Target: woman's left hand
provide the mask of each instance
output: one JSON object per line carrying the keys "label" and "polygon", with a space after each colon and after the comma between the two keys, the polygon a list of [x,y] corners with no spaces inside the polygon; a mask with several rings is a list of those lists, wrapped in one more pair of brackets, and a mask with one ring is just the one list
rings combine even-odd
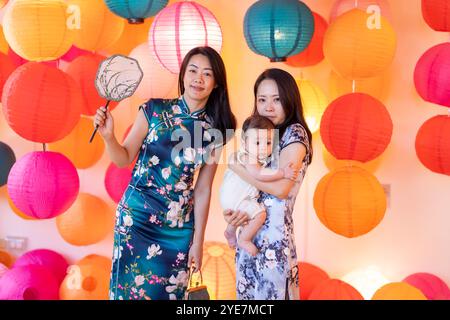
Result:
{"label": "woman's left hand", "polygon": [[202,265],[203,249],[203,244],[195,243],[194,242],[191,246],[189,251],[188,264],[189,270],[191,267],[193,263],[194,268],[193,272],[196,272],[200,270]]}

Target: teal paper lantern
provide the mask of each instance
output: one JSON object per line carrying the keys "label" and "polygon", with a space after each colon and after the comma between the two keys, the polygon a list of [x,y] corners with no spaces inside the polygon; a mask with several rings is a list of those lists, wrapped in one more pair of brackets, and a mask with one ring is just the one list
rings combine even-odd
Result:
{"label": "teal paper lantern", "polygon": [[10,170],[16,161],[16,158],[14,153],[12,149],[6,144],[2,142],[0,142],[0,187],[6,184]]}
{"label": "teal paper lantern", "polygon": [[105,2],[110,11],[119,16],[123,18],[127,19],[130,24],[138,24],[143,23],[145,18],[151,17],[155,15],[160,11],[168,4],[168,0],[105,0]]}
{"label": "teal paper lantern", "polygon": [[285,61],[287,57],[300,53],[308,46],[311,41],[314,31],[314,20],[312,12],[303,2],[296,0],[260,0],[253,4],[247,11],[244,20],[244,33],[247,44],[252,51],[260,55],[268,57],[272,62]]}

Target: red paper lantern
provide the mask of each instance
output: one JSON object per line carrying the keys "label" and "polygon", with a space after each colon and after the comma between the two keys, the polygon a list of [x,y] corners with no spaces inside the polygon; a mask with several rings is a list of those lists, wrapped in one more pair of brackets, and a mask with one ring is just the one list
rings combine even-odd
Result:
{"label": "red paper lantern", "polygon": [[326,30],[328,28],[328,24],[324,18],[318,14],[312,11],[314,19],[314,33],[311,42],[305,50],[298,54],[287,58],[286,64],[296,67],[304,67],[316,65],[324,59],[323,46],[323,41]]}
{"label": "red paper lantern", "polygon": [[423,165],[433,172],[450,175],[450,116],[438,115],[428,120],[422,125],[417,134],[415,144],[416,154]]}
{"label": "red paper lantern", "polygon": [[450,43],[443,43],[433,47],[423,54],[417,63],[414,74],[414,80],[417,92],[426,101],[448,107],[450,107]]}
{"label": "red paper lantern", "polygon": [[429,26],[433,29],[437,31],[441,31],[448,32],[450,31],[450,2],[447,0],[422,0],[422,14],[424,19]]}
{"label": "red paper lantern", "polygon": [[30,62],[16,69],[7,80],[2,97],[3,112],[10,127],[18,134],[24,138],[34,142],[49,143],[62,139],[75,127],[80,118],[80,109],[83,103],[80,89],[72,78],[60,70],[35,62]]}
{"label": "red paper lantern", "polygon": [[6,54],[0,52],[0,97],[3,92],[3,88],[5,84],[5,83],[16,67],[14,63],[11,60]]}
{"label": "red paper lantern", "polygon": [[352,286],[340,280],[336,279],[331,279],[324,281],[317,285],[309,296],[309,300],[364,300],[363,296]]}
{"label": "red paper lantern", "polygon": [[351,93],[343,96],[333,101],[326,110],[322,117],[320,131],[323,142],[327,149],[333,156],[339,160],[356,160],[362,162],[366,162],[377,158],[387,147],[391,139],[393,127],[393,123],[387,110],[383,104],[378,100],[366,94],[360,93]]}
{"label": "red paper lantern", "polygon": [[[95,115],[97,109],[101,106],[106,104],[106,101],[98,93],[95,87],[95,81],[99,65],[106,57],[96,54],[87,54],[78,57],[70,63],[66,71],[79,85],[85,102],[81,111],[82,114],[90,116]],[[109,110],[112,111],[118,104],[118,102],[111,101],[109,105]]]}
{"label": "red paper lantern", "polygon": [[312,264],[304,262],[298,263],[299,275],[300,300],[308,300],[311,293],[318,284],[329,279],[329,277],[327,273],[318,267]]}
{"label": "red paper lantern", "polygon": [[132,171],[129,167],[127,168],[121,168],[117,167],[114,163],[111,163],[106,172],[105,177],[105,185],[107,192],[114,202],[118,203],[121,200],[122,196],[128,185],[131,179]]}

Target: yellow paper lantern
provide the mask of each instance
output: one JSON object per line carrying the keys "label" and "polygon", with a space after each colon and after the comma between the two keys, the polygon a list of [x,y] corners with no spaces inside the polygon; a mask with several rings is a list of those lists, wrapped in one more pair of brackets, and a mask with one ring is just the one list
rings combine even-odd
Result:
{"label": "yellow paper lantern", "polygon": [[331,100],[334,100],[341,96],[354,92],[365,93],[382,101],[386,99],[388,92],[387,88],[389,87],[389,77],[384,74],[370,78],[366,78],[357,80],[352,80],[346,79],[342,77],[335,72],[331,70],[329,81],[329,91]]}
{"label": "yellow paper lantern", "polygon": [[140,24],[135,24],[125,23],[123,31],[119,39],[105,49],[105,51],[111,54],[116,54],[129,55],[130,52],[139,45],[147,42],[149,30],[154,18],[149,18],[144,20],[144,23]]}
{"label": "yellow paper lantern", "polygon": [[102,199],[89,194],[81,193],[70,209],[63,214],[57,217],[56,222],[58,231],[65,241],[73,245],[80,246],[88,245],[96,243],[104,239],[113,228],[114,220],[114,215],[111,209]]}
{"label": "yellow paper lantern", "polygon": [[369,172],[373,173],[379,168],[383,158],[384,157],[380,156],[373,160],[369,161],[365,163],[353,160],[339,160],[334,157],[324,146],[323,149],[323,156],[324,162],[327,167],[330,171],[334,170],[340,167],[349,166],[357,166],[361,167]]}
{"label": "yellow paper lantern", "polygon": [[396,49],[396,35],[388,20],[381,16],[372,15],[358,9],[354,9],[337,18],[329,27],[324,38],[324,54],[338,74],[347,79],[357,79],[373,77],[381,74],[391,63],[394,57]]}
{"label": "yellow paper lantern", "polygon": [[304,112],[304,116],[311,133],[315,133],[318,129],[319,131],[321,118],[325,110],[329,103],[328,99],[321,89],[317,85],[312,82],[308,80],[296,80],[297,85],[300,91],[302,104]]}
{"label": "yellow paper lantern", "polygon": [[426,296],[418,289],[411,285],[403,282],[392,282],[394,283],[389,283],[383,286],[375,292],[371,300],[427,300]]}
{"label": "yellow paper lantern", "polygon": [[85,117],[81,117],[78,123],[68,136],[54,143],[49,144],[49,150],[61,153],[71,160],[75,167],[79,169],[85,169],[94,165],[102,156],[105,148],[103,139],[95,139],[89,144],[89,140],[93,126],[93,121],[89,118]]}
{"label": "yellow paper lantern", "polygon": [[96,0],[68,0],[69,10],[72,9],[73,14],[73,18],[68,21],[69,25],[73,25],[75,34],[74,43],[75,46],[84,50],[97,51],[104,50],[119,39],[124,29],[124,20],[112,13],[107,7],[104,1]]}
{"label": "yellow paper lantern", "polygon": [[202,272],[204,285],[206,285],[209,293],[212,300],[236,300],[236,286],[235,263],[235,251],[223,243],[211,241],[211,242],[204,242]]}
{"label": "yellow paper lantern", "polygon": [[314,207],[317,215],[321,222],[330,230],[340,235],[351,238],[363,235],[367,233],[377,226],[383,218],[386,210],[386,197],[383,188],[376,178],[367,171],[357,166],[351,167],[341,167],[331,172],[321,179],[317,186],[314,196]]}
{"label": "yellow paper lantern", "polygon": [[3,25],[5,37],[12,50],[20,56],[31,61],[41,61],[54,60],[62,56],[69,50],[73,43],[73,33],[66,23],[68,18],[67,9],[67,4],[62,0],[16,0],[7,8],[3,20]]}
{"label": "yellow paper lantern", "polygon": [[0,25],[0,52],[7,54],[8,53],[9,45],[6,40],[4,34],[2,25]]}

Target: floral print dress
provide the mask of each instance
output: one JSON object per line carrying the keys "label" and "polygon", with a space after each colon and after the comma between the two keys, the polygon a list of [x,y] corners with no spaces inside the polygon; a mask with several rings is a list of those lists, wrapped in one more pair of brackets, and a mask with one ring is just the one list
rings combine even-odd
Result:
{"label": "floral print dress", "polygon": [[109,295],[111,299],[182,299],[186,290],[188,279],[187,265],[188,253],[192,240],[194,228],[193,195],[194,188],[193,183],[195,172],[205,164],[210,136],[208,131],[210,127],[206,118],[205,108],[192,113],[183,98],[171,100],[153,99],[141,106],[149,124],[149,131],[143,143],[129,184],[116,210],[116,220],[114,232],[114,243]]}
{"label": "floral print dress", "polygon": [[268,165],[274,169],[278,168],[280,152],[291,143],[303,143],[306,148],[306,154],[298,179],[290,191],[287,199],[280,199],[264,192],[260,192],[259,202],[263,203],[266,209],[267,217],[265,222],[253,240],[259,251],[256,257],[252,257],[244,250],[238,248],[236,255],[236,279],[237,299],[242,300],[281,300],[285,299],[294,300],[299,299],[298,270],[293,221],[293,209],[298,192],[306,172],[311,154],[311,149],[306,131],[301,124],[296,123],[291,125],[287,128],[274,152]]}

